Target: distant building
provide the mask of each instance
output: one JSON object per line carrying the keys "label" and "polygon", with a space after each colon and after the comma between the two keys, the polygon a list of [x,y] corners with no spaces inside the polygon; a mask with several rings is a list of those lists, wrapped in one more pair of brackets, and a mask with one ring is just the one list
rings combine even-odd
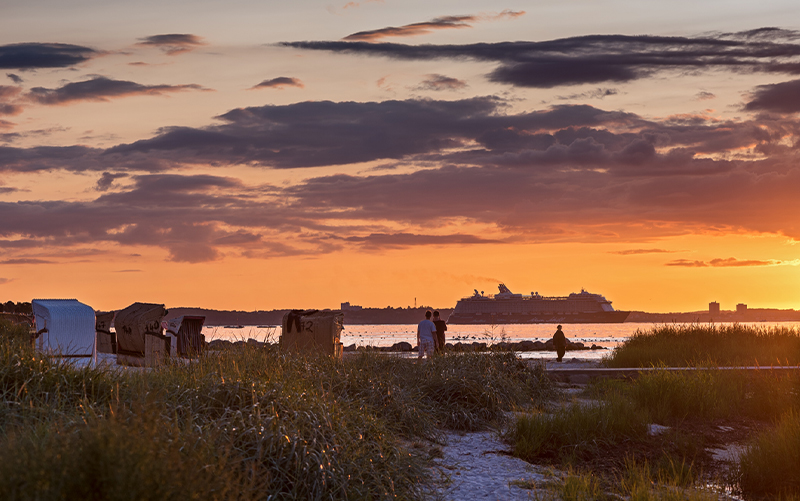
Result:
{"label": "distant building", "polygon": [[747,312],[747,305],[742,303],[738,303],[736,307],[736,312],[739,314],[746,314]]}
{"label": "distant building", "polygon": [[363,309],[363,306],[353,305],[352,306],[350,302],[345,302],[341,303],[341,310],[344,311],[358,311]]}
{"label": "distant building", "polygon": [[709,314],[719,314],[720,312],[720,304],[717,302],[710,302],[709,305]]}

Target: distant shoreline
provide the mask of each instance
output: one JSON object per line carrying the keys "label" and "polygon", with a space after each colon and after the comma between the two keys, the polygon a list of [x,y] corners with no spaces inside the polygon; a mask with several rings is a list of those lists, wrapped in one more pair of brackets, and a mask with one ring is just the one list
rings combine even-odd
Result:
{"label": "distant shoreline", "polygon": [[[744,312],[728,311],[721,311],[717,314],[712,315],[707,311],[664,313],[651,313],[632,310],[625,323],[700,323],[723,322],[765,322],[800,321],[800,310],[759,309],[753,308]],[[175,318],[182,315],[201,315],[206,317],[206,326],[240,325],[245,326],[270,325],[281,325],[284,315],[289,309],[252,311],[220,310],[197,308],[178,307],[169,309],[167,319]],[[391,325],[414,324],[424,317],[425,311],[437,309],[423,306],[414,308],[364,308],[357,310],[343,310],[345,325]],[[437,308],[443,318],[447,318],[453,308]]]}

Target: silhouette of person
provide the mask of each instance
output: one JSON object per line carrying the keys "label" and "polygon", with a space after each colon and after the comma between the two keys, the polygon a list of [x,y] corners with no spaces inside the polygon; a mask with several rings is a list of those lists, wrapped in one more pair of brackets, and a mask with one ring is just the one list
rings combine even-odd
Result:
{"label": "silhouette of person", "polygon": [[556,349],[557,355],[557,362],[562,362],[563,357],[565,354],[567,343],[566,337],[562,330],[562,326],[558,325],[553,337],[553,344]]}
{"label": "silhouette of person", "polygon": [[445,321],[439,318],[440,315],[438,310],[433,311],[433,322],[436,327],[436,339],[435,352],[439,353],[443,353],[445,348],[446,341],[445,340],[445,331],[447,331],[447,325]]}
{"label": "silhouette of person", "polygon": [[434,351],[436,340],[436,326],[431,320],[431,311],[427,310],[425,315],[426,319],[421,321],[418,325],[417,334],[417,339],[419,350],[419,359],[422,359],[424,355],[431,356]]}

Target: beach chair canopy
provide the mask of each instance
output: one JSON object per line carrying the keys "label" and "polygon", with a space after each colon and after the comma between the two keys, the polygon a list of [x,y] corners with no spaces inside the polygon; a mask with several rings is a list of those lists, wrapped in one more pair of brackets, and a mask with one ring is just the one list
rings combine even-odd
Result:
{"label": "beach chair canopy", "polygon": [[95,346],[95,313],[93,308],[74,299],[33,299],[32,304],[37,334],[36,347],[40,350],[54,355],[71,356],[93,356]]}
{"label": "beach chair canopy", "polygon": [[291,352],[320,353],[328,354],[338,358],[342,356],[341,334],[343,329],[343,313],[339,310],[292,310],[284,315],[282,325],[282,334],[279,341],[281,349]]}
{"label": "beach chair canopy", "polygon": [[99,311],[96,314],[96,349],[98,353],[115,354],[116,352],[116,334],[111,332],[111,328],[116,311],[103,312]]}
{"label": "beach chair canopy", "polygon": [[203,348],[205,338],[202,333],[205,317],[203,316],[180,316],[169,321],[167,331],[177,338],[177,354],[180,356],[191,356],[200,354]]}
{"label": "beach chair canopy", "polygon": [[145,356],[145,334],[162,335],[161,321],[167,312],[163,304],[139,303],[137,302],[118,312],[114,320],[117,343],[117,353],[122,354],[140,356]]}

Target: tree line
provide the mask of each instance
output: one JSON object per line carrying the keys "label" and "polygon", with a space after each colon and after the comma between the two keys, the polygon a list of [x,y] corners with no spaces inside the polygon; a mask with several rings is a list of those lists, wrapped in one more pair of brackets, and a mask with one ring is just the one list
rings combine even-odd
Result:
{"label": "tree line", "polygon": [[9,301],[0,304],[2,307],[1,312],[9,313],[32,314],[32,307],[30,302],[18,302]]}

